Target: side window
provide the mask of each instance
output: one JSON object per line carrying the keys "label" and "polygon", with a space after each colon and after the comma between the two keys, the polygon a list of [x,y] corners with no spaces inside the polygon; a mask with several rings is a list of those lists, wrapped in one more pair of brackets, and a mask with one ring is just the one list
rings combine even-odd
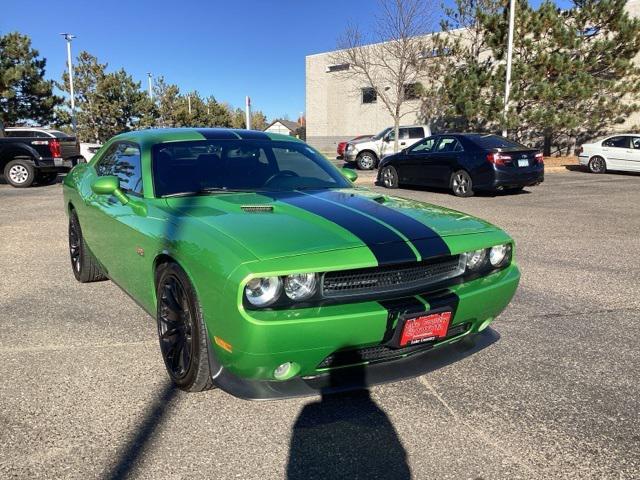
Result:
{"label": "side window", "polygon": [[376,103],[377,101],[377,93],[375,89],[370,87],[366,87],[361,89],[362,93],[362,104]]}
{"label": "side window", "polygon": [[463,151],[462,147],[457,139],[453,137],[441,137],[436,149],[437,153],[456,152]]}
{"label": "side window", "polygon": [[437,138],[438,137],[429,137],[420,142],[419,142],[410,149],[409,152],[411,154],[428,153],[432,151]]}
{"label": "side window", "polygon": [[409,137],[411,139],[421,138],[424,138],[424,129],[421,127],[413,127],[408,129],[407,128]]}
{"label": "side window", "polygon": [[632,148],[636,149],[640,149],[640,137],[631,137],[632,139]]}
{"label": "side window", "polygon": [[32,137],[31,132],[27,131],[17,130],[13,130],[11,131],[7,131],[5,132],[7,137],[23,137],[21,138],[28,137]]}
{"label": "side window", "polygon": [[142,181],[140,151],[137,145],[130,143],[115,143],[104,155],[95,166],[97,172],[99,176],[113,175],[119,178],[122,190],[139,194],[142,194]]}
{"label": "side window", "polygon": [[618,136],[616,137],[612,137],[604,141],[603,141],[602,145],[606,147],[625,148],[630,148],[630,137],[622,136]]}
{"label": "side window", "polygon": [[409,138],[409,129],[407,128],[400,128],[399,131],[399,138],[400,140],[404,140]]}
{"label": "side window", "polygon": [[51,138],[52,136],[46,133],[47,132],[33,131],[32,133],[34,137],[39,138]]}

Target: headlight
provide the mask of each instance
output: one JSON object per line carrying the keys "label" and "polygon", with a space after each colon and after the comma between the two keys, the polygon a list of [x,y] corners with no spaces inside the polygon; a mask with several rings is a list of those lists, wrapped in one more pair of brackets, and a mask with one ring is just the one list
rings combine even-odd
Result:
{"label": "headlight", "polygon": [[479,270],[485,265],[486,255],[486,249],[482,249],[474,251],[467,253],[467,260],[466,265],[468,270],[475,271]]}
{"label": "headlight", "polygon": [[492,247],[489,252],[489,258],[490,262],[493,267],[499,267],[504,265],[509,262],[511,251],[511,246],[508,244],[503,244]]}
{"label": "headlight", "polygon": [[346,149],[344,150],[349,151],[354,149],[354,145],[350,144],[347,144]]}
{"label": "headlight", "polygon": [[282,280],[278,277],[266,277],[262,278],[255,278],[249,281],[245,287],[245,295],[248,301],[253,305],[259,307],[265,307],[275,302],[279,298],[282,288]]}
{"label": "headlight", "polygon": [[284,289],[286,294],[291,300],[295,300],[297,301],[309,298],[315,294],[316,288],[316,274],[312,273],[306,273],[304,274],[295,274],[284,277]]}

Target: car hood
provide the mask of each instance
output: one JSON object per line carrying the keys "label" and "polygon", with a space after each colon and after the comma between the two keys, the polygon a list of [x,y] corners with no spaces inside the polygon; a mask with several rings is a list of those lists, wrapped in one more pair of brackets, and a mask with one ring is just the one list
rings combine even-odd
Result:
{"label": "car hood", "polygon": [[462,213],[425,203],[382,195],[358,188],[315,192],[228,193],[203,196],[166,199],[167,206],[178,214],[202,223],[236,241],[262,260],[288,256],[367,246],[381,259],[387,258],[395,250],[409,249],[434,256],[443,254],[442,245],[446,247],[447,237],[498,230],[489,223]]}

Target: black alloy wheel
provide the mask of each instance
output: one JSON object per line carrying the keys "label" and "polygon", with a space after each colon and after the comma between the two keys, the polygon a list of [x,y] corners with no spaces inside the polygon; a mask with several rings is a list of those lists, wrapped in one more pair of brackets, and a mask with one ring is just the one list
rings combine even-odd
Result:
{"label": "black alloy wheel", "polygon": [[187,275],[181,267],[171,262],[157,266],[157,319],[160,348],[167,371],[177,387],[185,391],[192,392],[210,389],[213,385],[209,361],[209,337],[203,321],[200,307],[194,290]]}
{"label": "black alloy wheel", "polygon": [[159,308],[158,329],[161,350],[169,373],[176,381],[185,377],[189,370],[192,362],[193,344],[194,315],[191,309],[183,286],[178,278],[174,275],[170,275],[164,278],[160,289],[162,293],[159,299]]}

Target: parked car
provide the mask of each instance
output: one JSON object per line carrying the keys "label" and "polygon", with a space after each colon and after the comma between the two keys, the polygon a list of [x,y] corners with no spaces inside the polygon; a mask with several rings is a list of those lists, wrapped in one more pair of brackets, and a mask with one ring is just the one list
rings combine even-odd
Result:
{"label": "parked car", "polygon": [[[371,138],[347,142],[345,149],[344,157],[347,162],[356,162],[357,168],[364,170],[370,170],[378,167],[380,160],[384,157],[393,153],[395,142],[395,132],[392,127],[388,127]],[[408,147],[423,139],[431,134],[428,126],[420,125],[415,125],[411,126],[401,126],[399,129],[399,147],[404,148]]]}
{"label": "parked car", "polygon": [[431,136],[416,144],[384,159],[381,163],[378,175],[378,181],[388,188],[397,188],[400,184],[419,185],[451,189],[456,196],[467,197],[479,190],[502,191],[518,191],[527,186],[536,185],[544,181],[544,163],[542,153],[516,142],[497,135],[475,134],[459,134],[455,133]]}
{"label": "parked car", "polygon": [[78,161],[81,157],[79,147],[76,138],[61,131],[43,128],[23,127],[5,128],[4,137],[0,139],[0,169],[4,174],[6,181],[13,186],[19,188],[31,186],[35,182],[45,184],[54,183],[59,173],[67,173]]}
{"label": "parked car", "polygon": [[343,159],[344,157],[344,151],[346,147],[347,143],[365,139],[369,139],[374,135],[361,135],[353,138],[348,141],[339,142],[337,148],[337,159]]}
{"label": "parked car", "polygon": [[83,158],[86,162],[90,161],[98,150],[100,149],[102,145],[97,143],[86,143],[82,142],[80,145],[80,152]]}
{"label": "parked car", "polygon": [[579,157],[579,163],[584,166],[587,166],[592,173],[603,173],[609,170],[635,172],[640,171],[640,134],[616,134],[591,143],[584,144],[575,151]]}
{"label": "parked car", "polygon": [[184,391],[199,391],[215,386],[242,398],[279,398],[364,386],[352,373],[365,368],[366,382],[372,384],[418,375],[429,368],[428,351],[484,330],[509,303],[521,277],[513,258],[513,240],[502,230],[482,220],[436,206],[353,188],[356,172],[338,168],[304,142],[286,135],[242,130],[193,128],[129,132],[113,137],[88,164],[79,164],[63,181],[64,202],[69,218],[69,249],[73,273],[79,282],[111,279],[157,320],[160,348],[170,378]]}

